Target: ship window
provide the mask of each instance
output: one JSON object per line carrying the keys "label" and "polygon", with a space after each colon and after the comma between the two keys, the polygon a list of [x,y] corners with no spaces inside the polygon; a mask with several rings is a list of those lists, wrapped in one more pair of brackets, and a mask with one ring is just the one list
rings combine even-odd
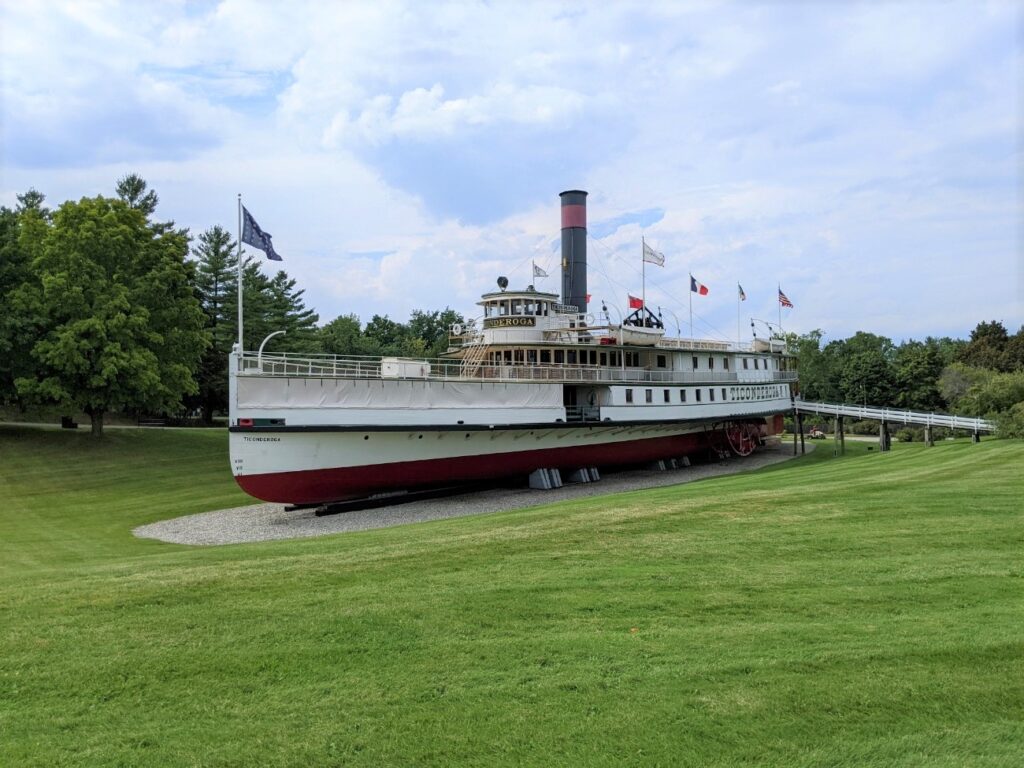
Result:
{"label": "ship window", "polygon": [[755,358],[754,361],[754,366],[755,370],[759,369],[759,359]]}
{"label": "ship window", "polygon": [[679,392],[680,398],[680,402],[681,402],[685,403],[687,399],[687,394],[685,389],[680,389]]}
{"label": "ship window", "polygon": [[506,364],[511,364],[512,360],[512,350],[504,350],[504,359]]}
{"label": "ship window", "polygon": [[532,349],[527,350],[527,363],[534,365],[537,363],[537,351]]}
{"label": "ship window", "polygon": [[726,388],[721,388],[721,397],[723,401],[727,400],[727,395]]}
{"label": "ship window", "polygon": [[551,361],[551,354],[549,350],[541,350],[540,355],[540,362],[543,364],[549,364]]}
{"label": "ship window", "polygon": [[600,366],[608,366],[608,357],[606,352],[600,352]]}
{"label": "ship window", "polygon": [[633,403],[633,390],[628,387],[625,391],[625,399],[626,403]]}
{"label": "ship window", "polygon": [[554,364],[564,364],[564,350],[554,350]]}
{"label": "ship window", "polygon": [[645,389],[645,403],[653,403],[653,389]]}
{"label": "ship window", "polygon": [[729,358],[724,356],[723,361],[724,370],[728,371],[729,369]]}
{"label": "ship window", "polygon": [[700,402],[701,400],[701,392],[700,388],[696,388],[695,391],[695,398],[696,402]]}
{"label": "ship window", "polygon": [[577,360],[576,351],[574,350],[567,350],[567,363],[571,365],[576,364]]}
{"label": "ship window", "polygon": [[748,369],[748,358],[744,358],[742,359],[743,365],[743,369]]}
{"label": "ship window", "polygon": [[657,367],[661,368],[665,368],[667,364],[667,359],[665,355],[657,355],[656,363]]}
{"label": "ship window", "polygon": [[709,393],[709,401],[714,401],[715,399],[715,395],[713,387],[708,389]]}
{"label": "ship window", "polygon": [[698,360],[697,356],[693,356],[692,359],[692,367],[694,371],[698,370]]}
{"label": "ship window", "polygon": [[711,355],[708,358],[708,369],[713,371],[714,367],[714,359]]}
{"label": "ship window", "polygon": [[666,403],[670,403],[670,391],[669,389],[665,389],[664,391],[663,389],[663,401]]}
{"label": "ship window", "polygon": [[597,352],[592,349],[589,353],[589,361],[591,365],[597,365]]}

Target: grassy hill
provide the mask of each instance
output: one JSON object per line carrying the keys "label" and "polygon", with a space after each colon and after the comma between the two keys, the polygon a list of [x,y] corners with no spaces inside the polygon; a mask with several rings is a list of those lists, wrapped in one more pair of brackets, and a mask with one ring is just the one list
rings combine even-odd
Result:
{"label": "grassy hill", "polygon": [[224,433],[111,431],[98,447],[86,435],[0,427],[0,765],[445,765],[449,764],[702,765],[1019,765],[1024,741],[1023,442],[902,445],[884,456],[853,443],[846,458],[833,459],[829,450],[755,473],[520,511],[299,541],[200,549],[133,539],[130,528],[156,519],[246,503],[229,476]]}

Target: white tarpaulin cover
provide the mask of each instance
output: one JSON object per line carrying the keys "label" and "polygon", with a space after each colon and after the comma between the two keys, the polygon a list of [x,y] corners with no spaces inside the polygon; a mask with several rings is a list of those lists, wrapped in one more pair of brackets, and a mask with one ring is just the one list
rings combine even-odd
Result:
{"label": "white tarpaulin cover", "polygon": [[409,380],[367,380],[238,376],[237,381],[238,408],[247,408],[402,409],[426,410],[436,408],[562,408],[562,384],[528,383],[485,383]]}

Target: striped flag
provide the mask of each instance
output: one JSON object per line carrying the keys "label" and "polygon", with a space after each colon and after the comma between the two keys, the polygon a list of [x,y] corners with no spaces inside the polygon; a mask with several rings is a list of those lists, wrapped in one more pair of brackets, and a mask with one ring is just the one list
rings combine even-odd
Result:
{"label": "striped flag", "polygon": [[709,289],[703,284],[699,282],[691,275],[690,276],[691,284],[690,291],[696,293],[700,295],[708,295]]}
{"label": "striped flag", "polygon": [[791,308],[794,306],[788,298],[781,290],[779,287],[778,294],[778,299],[781,306]]}
{"label": "striped flag", "polygon": [[738,296],[740,301],[745,301],[746,299],[746,295],[741,285],[737,283],[738,287]]}

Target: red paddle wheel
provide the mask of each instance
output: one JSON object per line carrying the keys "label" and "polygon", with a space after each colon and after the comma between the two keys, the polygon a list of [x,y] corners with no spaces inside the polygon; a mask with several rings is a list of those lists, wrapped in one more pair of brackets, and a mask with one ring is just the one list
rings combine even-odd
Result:
{"label": "red paddle wheel", "polygon": [[742,457],[748,456],[753,452],[760,442],[759,430],[756,425],[748,423],[733,423],[728,424],[724,431],[730,448],[735,455]]}

